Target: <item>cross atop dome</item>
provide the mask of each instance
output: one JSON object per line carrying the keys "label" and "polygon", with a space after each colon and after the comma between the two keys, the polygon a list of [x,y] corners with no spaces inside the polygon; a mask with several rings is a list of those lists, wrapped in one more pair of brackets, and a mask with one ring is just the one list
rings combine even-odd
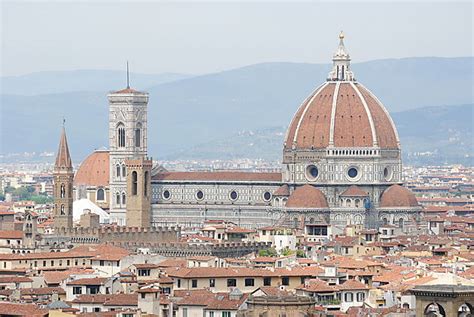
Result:
{"label": "cross atop dome", "polygon": [[350,56],[347,52],[344,43],[344,33],[341,31],[339,35],[339,45],[333,57],[333,67],[332,71],[328,74],[328,81],[355,81],[354,75],[350,69]]}

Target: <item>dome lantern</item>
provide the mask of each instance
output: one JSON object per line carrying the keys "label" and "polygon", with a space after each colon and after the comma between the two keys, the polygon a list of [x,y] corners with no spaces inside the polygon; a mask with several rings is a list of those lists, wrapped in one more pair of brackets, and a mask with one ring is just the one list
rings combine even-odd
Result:
{"label": "dome lantern", "polygon": [[327,80],[330,81],[355,81],[354,75],[350,68],[350,56],[347,52],[344,43],[344,33],[341,31],[339,35],[339,45],[333,57],[333,69],[329,74]]}

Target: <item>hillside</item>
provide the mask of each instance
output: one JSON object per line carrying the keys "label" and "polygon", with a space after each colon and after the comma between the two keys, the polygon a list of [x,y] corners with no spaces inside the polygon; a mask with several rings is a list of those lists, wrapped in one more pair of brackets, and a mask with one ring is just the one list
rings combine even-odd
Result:
{"label": "hillside", "polygon": [[[149,153],[156,158],[169,157],[175,153],[182,153],[198,144],[205,144],[211,141],[236,135],[240,131],[252,131],[287,125],[302,100],[326,77],[330,65],[287,63],[264,63],[208,75],[186,78],[150,86],[135,86],[150,92],[149,116]],[[2,136],[0,153],[32,151],[56,151],[57,139],[51,136],[59,135],[62,118],[66,118],[71,150],[74,160],[79,161],[95,148],[107,146],[107,103],[105,86],[96,87],[91,81],[91,91],[64,92],[68,87],[59,86],[55,94],[25,95],[5,94],[1,96]],[[463,71],[474,66],[474,58],[407,58],[364,62],[353,66],[357,78],[377,95],[392,113],[434,105],[471,104],[473,80],[470,72]],[[468,125],[472,117],[464,117],[460,120],[466,120]],[[106,90],[123,87],[118,84]]]}
{"label": "hillside", "polygon": [[[29,95],[56,94],[60,93],[71,92],[92,91],[107,92],[115,88],[124,86],[126,82],[126,71],[104,70],[76,70],[72,71],[58,71],[40,72],[17,76],[8,76],[0,77],[0,94]],[[150,74],[130,73],[131,83],[137,87],[147,87],[178,80],[190,77],[190,75],[171,73],[155,74]]]}
{"label": "hillside", "polygon": [[[474,137],[473,133],[474,111],[474,104],[454,106],[428,107],[395,113],[392,116],[398,128],[403,150],[404,162],[410,164],[418,164],[455,163],[474,164]],[[242,131],[226,138],[218,138],[209,142],[199,144],[186,150],[180,151],[166,157],[166,159],[214,159],[257,158],[276,161],[281,160],[283,142],[286,130],[284,126],[263,129]]]}

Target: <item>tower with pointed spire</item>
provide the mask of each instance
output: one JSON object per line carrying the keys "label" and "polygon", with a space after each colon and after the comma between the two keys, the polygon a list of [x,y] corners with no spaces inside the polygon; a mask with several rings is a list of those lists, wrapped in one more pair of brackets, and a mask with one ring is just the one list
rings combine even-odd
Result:
{"label": "tower with pointed spire", "polygon": [[59,145],[59,146],[54,168],[53,179],[54,177],[54,228],[73,228],[73,185],[74,175],[73,168],[68,146],[64,123],[63,124]]}
{"label": "tower with pointed spire", "polygon": [[355,81],[354,76],[350,68],[350,56],[347,52],[344,43],[344,33],[341,31],[339,35],[339,45],[332,59],[333,63],[333,67],[332,71],[328,74],[328,81]]}

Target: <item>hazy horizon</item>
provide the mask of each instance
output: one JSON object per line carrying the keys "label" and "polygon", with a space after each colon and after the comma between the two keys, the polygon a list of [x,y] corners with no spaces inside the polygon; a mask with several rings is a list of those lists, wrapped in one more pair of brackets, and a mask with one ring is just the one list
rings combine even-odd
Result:
{"label": "hazy horizon", "polygon": [[[271,63],[277,63],[302,64],[331,65],[331,62],[322,63],[302,62],[279,61],[267,62],[263,61],[263,62],[237,66],[231,68],[219,70],[207,73],[188,73],[166,72],[159,73],[155,72],[140,72],[134,71],[130,66],[130,74],[141,75],[157,75],[169,73],[170,74],[175,74],[186,75],[192,77],[208,75],[210,74],[236,70],[247,67],[251,67],[255,65]],[[44,73],[69,72],[78,72],[99,71],[122,72],[126,72],[126,62],[121,70],[120,68],[113,69],[89,68],[79,69],[81,68],[73,69],[51,70],[42,70],[34,72],[25,73],[14,75],[10,75],[0,76],[4,78],[9,77],[18,77]],[[414,56],[394,58],[386,57],[388,58],[382,58],[352,63],[353,64],[357,64],[371,62],[375,61],[392,60],[412,59],[437,58],[474,58],[474,55],[470,56],[454,56],[450,57],[438,56]],[[330,70],[330,65],[328,68],[328,73]]]}
{"label": "hazy horizon", "polygon": [[338,41],[337,37],[341,29],[346,33],[346,45],[354,63],[383,59],[418,57],[473,57],[472,4],[468,2],[427,2],[375,3],[365,2],[337,3],[317,2],[313,3],[249,2],[236,3],[192,2],[122,2],[112,5],[108,2],[38,2],[34,3],[5,1],[2,5],[2,33],[1,76],[15,76],[47,71],[100,70],[120,70],[125,68],[125,61],[129,59],[132,72],[145,74],[178,73],[197,75],[222,71],[265,62],[287,62],[321,64],[329,63]]}

